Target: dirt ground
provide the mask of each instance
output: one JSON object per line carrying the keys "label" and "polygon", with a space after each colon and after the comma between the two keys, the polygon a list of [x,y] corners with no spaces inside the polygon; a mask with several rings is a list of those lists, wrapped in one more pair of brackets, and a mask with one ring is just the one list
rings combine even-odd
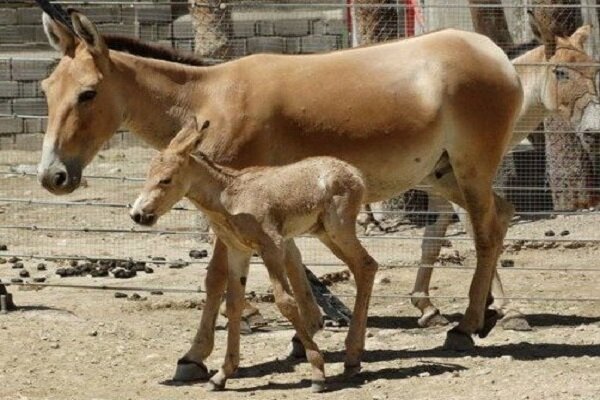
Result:
{"label": "dirt ground", "polygon": [[[282,359],[293,332],[271,303],[257,304],[269,323],[266,327],[242,338],[241,369],[223,393],[207,393],[203,384],[176,386],[171,381],[177,359],[187,350],[200,318],[202,294],[166,294],[159,296],[139,291],[142,301],[115,298],[112,291],[48,288],[41,290],[20,290],[9,287],[20,310],[0,316],[0,399],[186,399],[195,398],[238,399],[250,397],[258,399],[308,398],[381,399],[600,399],[600,303],[585,301],[513,301],[512,306],[527,315],[532,331],[510,331],[497,327],[486,340],[476,339],[477,350],[464,354],[442,350],[447,327],[418,329],[415,310],[405,296],[411,291],[423,229],[403,223],[395,233],[362,239],[372,254],[383,265],[376,281],[370,314],[363,370],[357,378],[342,379],[345,328],[327,328],[318,334],[316,341],[325,353],[330,391],[317,395],[310,394],[309,364]],[[514,239],[541,239],[546,248],[526,243],[520,251],[511,246],[501,258],[514,260],[514,267],[500,270],[508,296],[582,299],[600,297],[600,249],[598,243],[583,243],[576,240],[599,239],[600,213],[590,213],[516,222],[509,231],[507,244],[514,244]],[[33,231],[0,228],[0,244],[6,244],[9,250],[0,254],[79,255],[143,259],[154,257],[189,260],[189,249],[211,249],[197,234],[186,233],[198,218],[197,213],[180,211],[166,216],[155,229],[184,232],[180,234],[151,234]],[[135,228],[123,208],[37,205],[0,201],[0,226],[129,229]],[[32,176],[0,175],[0,198],[133,203],[141,183],[89,179],[87,187],[61,199],[45,192]],[[448,262],[449,269],[435,270],[432,287],[433,296],[458,296],[436,300],[443,313],[455,322],[464,310],[475,254],[459,224],[452,225],[451,247],[442,249],[445,255],[464,255],[464,268]],[[158,287],[202,287],[206,266],[197,263],[178,270],[156,265],[153,274],[140,273],[130,280],[85,277],[61,278],[54,271],[63,264],[48,262],[48,271],[35,270],[40,260],[24,259],[25,268],[35,277],[47,277],[47,282]],[[150,152],[139,148],[105,150],[86,173],[95,175],[142,176]],[[345,269],[312,239],[299,240],[305,261],[317,275]],[[39,157],[36,152],[0,151],[0,174],[14,169],[31,170]],[[214,351],[207,362],[210,369],[218,368],[224,355],[225,319],[219,318]],[[247,290],[263,293],[269,288],[264,266],[253,264]],[[331,287],[350,307],[354,288],[351,282],[340,282]],[[0,278],[5,282],[19,275],[7,262],[0,265]],[[549,229],[556,233],[555,237],[544,236]]]}

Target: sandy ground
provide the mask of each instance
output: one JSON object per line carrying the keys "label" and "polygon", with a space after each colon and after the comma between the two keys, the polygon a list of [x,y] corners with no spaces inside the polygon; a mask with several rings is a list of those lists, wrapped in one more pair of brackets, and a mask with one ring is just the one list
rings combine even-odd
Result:
{"label": "sandy ground", "polygon": [[[515,301],[511,304],[525,314],[533,329],[524,333],[497,328],[484,340],[476,339],[477,350],[463,355],[441,349],[447,327],[421,329],[416,326],[417,313],[407,298],[388,298],[405,295],[411,291],[415,270],[419,256],[421,228],[405,224],[392,234],[362,240],[383,266],[378,276],[371,307],[363,372],[351,381],[341,377],[346,328],[326,328],[316,338],[326,357],[330,391],[319,395],[310,394],[309,365],[282,359],[293,332],[269,302],[257,305],[269,322],[267,327],[242,338],[242,360],[238,378],[230,380],[224,393],[207,393],[202,384],[175,386],[170,382],[177,359],[187,350],[200,318],[201,294],[166,294],[159,296],[137,291],[146,300],[136,301],[114,298],[114,292],[51,288],[40,290],[10,289],[20,310],[0,317],[0,399],[180,399],[199,398],[234,399],[251,397],[259,399],[305,398],[388,399],[472,399],[484,397],[496,399],[600,399],[600,302]],[[572,246],[575,240],[598,239],[599,213],[590,213],[535,221],[521,220],[510,228],[508,238],[550,240],[543,234],[550,229],[557,233],[554,246],[506,251],[502,258],[514,260],[515,267],[500,270],[509,296],[556,298],[599,298],[600,272],[576,270],[600,267],[598,242]],[[0,229],[0,244],[7,244],[10,253],[130,257],[147,260],[149,256],[188,260],[189,249],[211,248],[194,234],[149,234],[36,231]],[[133,229],[125,209],[75,206],[67,207],[18,204],[0,201],[0,225],[35,225],[39,227]],[[61,199],[46,193],[29,177],[0,175],[0,197],[131,204],[141,183],[89,179],[89,186]],[[141,274],[130,280],[85,277],[60,278],[53,272],[62,264],[48,263],[48,271],[36,271],[37,260],[25,259],[25,267],[34,277],[45,276],[48,282],[174,287],[202,287],[206,266],[197,263],[178,270],[155,266],[154,274]],[[460,297],[435,300],[445,315],[455,322],[466,307],[465,299],[474,263],[474,251],[457,223],[452,228],[451,247],[443,249],[446,255],[458,251],[465,259],[463,268],[435,271],[432,295]],[[86,173],[142,176],[150,152],[139,148],[105,150]],[[299,244],[306,262],[317,275],[345,269],[315,241],[303,238]],[[0,172],[8,171],[9,167],[31,168],[39,156],[34,152],[0,151]],[[162,220],[156,230],[190,231],[196,212],[174,212]],[[224,352],[226,320],[219,319],[215,350],[207,362],[211,369],[219,368]],[[261,265],[252,266],[248,291],[267,292],[267,275]],[[340,282],[331,288],[350,306],[354,289],[352,282]],[[18,276],[8,263],[0,265],[0,276],[3,280]],[[518,270],[523,267],[540,269],[531,271]],[[568,229],[567,237],[558,235]]]}

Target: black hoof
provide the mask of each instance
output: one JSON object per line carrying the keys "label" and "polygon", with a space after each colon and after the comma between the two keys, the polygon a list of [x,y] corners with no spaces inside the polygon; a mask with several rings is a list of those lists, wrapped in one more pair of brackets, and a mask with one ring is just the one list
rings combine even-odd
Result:
{"label": "black hoof", "polygon": [[477,333],[480,338],[486,338],[490,332],[495,326],[497,322],[501,317],[499,313],[496,310],[488,309],[485,312],[484,326]]}
{"label": "black hoof", "polygon": [[290,346],[291,347],[288,354],[288,359],[296,360],[299,359],[305,359],[306,357],[306,352],[304,347],[301,341],[295,336],[294,336],[291,341]]}
{"label": "black hoof", "polygon": [[468,351],[472,350],[475,346],[473,339],[470,335],[461,331],[456,327],[455,327],[447,332],[447,336],[444,345],[444,349],[462,352]]}
{"label": "black hoof", "polygon": [[198,362],[188,359],[184,357],[178,360],[175,374],[173,378],[174,381],[184,382],[197,381],[205,381],[210,378],[208,369],[202,362]]}

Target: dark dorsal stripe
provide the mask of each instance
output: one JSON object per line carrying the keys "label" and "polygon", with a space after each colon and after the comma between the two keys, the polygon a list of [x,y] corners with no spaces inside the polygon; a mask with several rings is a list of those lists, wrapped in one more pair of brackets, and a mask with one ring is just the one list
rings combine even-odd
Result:
{"label": "dark dorsal stripe", "polygon": [[105,34],[103,37],[108,48],[117,51],[125,52],[131,54],[147,58],[151,58],[189,65],[196,66],[201,66],[210,65],[201,59],[192,55],[182,54],[170,48],[155,44],[144,43],[134,38],[119,35]]}

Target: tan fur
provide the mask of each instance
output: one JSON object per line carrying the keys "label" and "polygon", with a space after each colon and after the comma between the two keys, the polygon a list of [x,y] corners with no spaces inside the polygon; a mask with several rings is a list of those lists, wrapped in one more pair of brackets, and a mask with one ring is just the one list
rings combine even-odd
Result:
{"label": "tan fur", "polygon": [[[524,90],[524,100],[511,142],[511,148],[519,143],[542,122],[545,115],[558,114],[578,128],[582,126],[582,119],[588,107],[595,107],[600,102],[594,80],[600,70],[594,59],[585,52],[584,45],[590,33],[590,26],[584,26],[576,30],[569,38],[555,38],[556,49],[546,66],[546,53],[543,45],[534,49],[513,60]],[[438,317],[439,311],[428,298],[430,281],[433,271],[431,267],[436,261],[439,255],[443,238],[452,219],[453,208],[447,201],[432,194],[430,198],[429,211],[440,213],[435,223],[427,226],[424,233],[425,238],[422,244],[421,265],[414,284],[412,302],[422,313],[418,325],[425,326],[437,323],[448,323],[445,319]],[[500,276],[496,273],[494,280],[494,296],[505,297]],[[568,75],[568,79],[558,80],[554,71],[557,66]],[[586,126],[581,129],[600,129],[600,108],[595,113],[597,126]],[[507,312],[508,302],[501,299],[496,306],[503,314]]]}
{"label": "tan fur", "polygon": [[[478,253],[478,263],[470,294],[470,305],[458,329],[464,336],[476,332],[484,326],[484,309],[505,227],[502,200],[493,196],[491,186],[498,165],[508,145],[513,125],[521,105],[522,93],[518,77],[509,61],[499,48],[482,35],[449,29],[406,40],[325,54],[300,56],[254,55],[213,67],[191,67],[109,51],[107,58],[77,37],[74,57],[67,53],[43,85],[48,95],[49,119],[39,171],[40,182],[56,194],[71,192],[78,187],[82,170],[121,123],[156,148],[164,148],[189,116],[208,118],[215,127],[202,142],[201,150],[218,163],[237,168],[252,166],[288,164],[310,156],[332,156],[348,162],[360,171],[366,183],[365,202],[381,200],[403,191],[424,180],[432,184],[436,192],[466,208],[472,217]],[[210,299],[225,286],[227,263],[225,247],[218,241],[209,267]],[[212,349],[213,332],[201,332],[185,357],[199,366]],[[446,155],[454,173],[437,178],[432,172],[439,159]],[[90,85],[98,92],[95,100],[84,104],[77,104],[77,96]],[[204,326],[213,327],[218,307],[203,312]],[[197,379],[198,375],[177,372],[176,378]]]}
{"label": "tan fur", "polygon": [[[276,303],[283,315],[291,321],[313,367],[313,382],[320,390],[325,380],[323,358],[311,336],[320,328],[320,315],[309,287],[303,287],[304,273],[300,255],[290,239],[308,232],[316,236],[349,266],[356,279],[357,295],[354,314],[348,334],[346,367],[358,368],[363,350],[368,305],[377,264],[360,243],[356,236],[354,224],[365,194],[365,185],[359,171],[345,162],[329,157],[312,157],[287,166],[252,168],[236,171],[214,164],[202,153],[192,154],[200,138],[193,126],[186,126],[173,140],[167,149],[152,160],[146,183],[131,212],[132,217],[137,223],[152,224],[185,195],[207,215],[214,230],[227,247],[229,260],[227,294],[227,312],[229,319],[227,357],[219,373],[210,380],[215,388],[221,388],[239,365],[239,328],[249,261],[254,251],[262,256],[272,282]],[[296,260],[292,263],[286,262],[286,257]]]}

